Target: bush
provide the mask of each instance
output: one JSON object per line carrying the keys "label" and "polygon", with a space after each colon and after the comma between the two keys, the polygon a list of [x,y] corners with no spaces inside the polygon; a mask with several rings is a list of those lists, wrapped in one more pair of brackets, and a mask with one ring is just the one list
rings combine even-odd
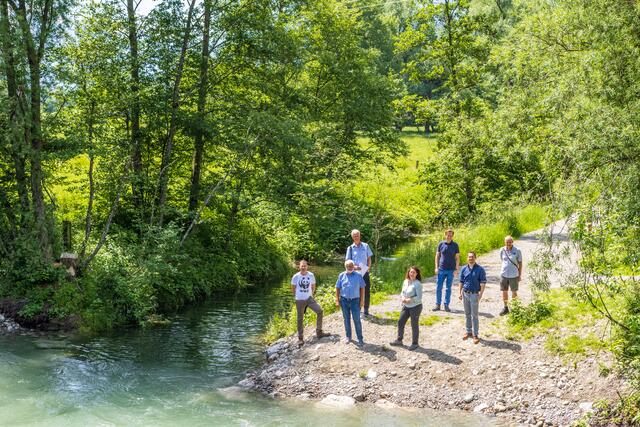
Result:
{"label": "bush", "polygon": [[542,300],[534,302],[526,306],[518,299],[514,299],[511,304],[510,311],[508,318],[508,324],[515,326],[520,326],[524,327],[531,326],[552,315],[554,311],[553,306],[547,302]]}

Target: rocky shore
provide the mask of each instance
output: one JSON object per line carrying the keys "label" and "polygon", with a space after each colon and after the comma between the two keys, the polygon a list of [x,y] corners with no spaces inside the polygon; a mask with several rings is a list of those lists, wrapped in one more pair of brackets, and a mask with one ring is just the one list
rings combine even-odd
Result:
{"label": "rocky shore", "polygon": [[16,322],[11,319],[5,317],[4,315],[0,314],[0,332],[8,332],[10,333],[18,331],[20,327]]}
{"label": "rocky shore", "polygon": [[[420,326],[420,348],[410,352],[407,347],[391,347],[388,343],[396,337],[396,324],[388,314],[399,309],[397,297],[371,308],[373,316],[363,321],[365,344],[362,348],[341,342],[343,327],[341,313],[326,316],[325,329],[333,335],[319,340],[312,336],[312,327],[305,331],[307,338],[304,347],[298,348],[295,336],[282,339],[267,349],[265,365],[255,372],[249,372],[239,386],[260,391],[277,398],[313,399],[337,407],[365,404],[426,408],[441,410],[459,409],[497,417],[502,425],[568,426],[590,412],[595,401],[605,398],[613,398],[625,389],[624,380],[614,375],[601,376],[600,365],[610,363],[610,355],[603,353],[577,358],[571,361],[550,354],[544,349],[545,337],[515,341],[507,340],[495,323],[502,306],[498,282],[499,267],[497,250],[478,259],[487,271],[489,283],[480,307],[481,317],[480,344],[461,339],[464,332],[464,316],[461,303],[453,297],[451,313],[435,312],[439,320],[430,326]],[[529,234],[514,244],[522,250],[526,266],[539,244],[535,234]],[[434,300],[434,278],[429,278],[424,283],[423,316],[430,316]],[[531,299],[525,269],[520,295],[523,300]],[[569,256],[566,261],[568,271],[573,260]]]}

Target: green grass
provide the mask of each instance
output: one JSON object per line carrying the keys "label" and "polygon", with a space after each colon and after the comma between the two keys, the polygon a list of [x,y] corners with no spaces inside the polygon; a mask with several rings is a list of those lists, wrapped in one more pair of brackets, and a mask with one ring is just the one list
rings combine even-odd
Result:
{"label": "green grass", "polygon": [[[608,348],[610,341],[601,339],[592,332],[585,332],[593,328],[602,316],[590,304],[577,298],[568,291],[563,289],[554,289],[542,296],[536,303],[516,309],[517,321],[513,319],[511,314],[494,322],[499,328],[506,328],[506,338],[513,340],[525,340],[540,336],[546,336],[545,349],[550,353],[575,359],[582,357],[602,349]],[[538,309],[531,309],[536,305],[547,307],[549,312],[544,311],[543,316],[535,316],[542,311]]]}

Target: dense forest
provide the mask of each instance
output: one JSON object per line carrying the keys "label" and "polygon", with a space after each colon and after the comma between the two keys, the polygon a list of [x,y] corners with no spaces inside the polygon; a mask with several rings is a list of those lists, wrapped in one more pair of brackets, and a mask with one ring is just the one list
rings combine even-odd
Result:
{"label": "dense forest", "polygon": [[[620,331],[617,354],[640,372],[640,294],[636,280],[640,261],[640,7],[636,1],[464,0],[417,1],[371,0],[162,0],[141,11],[140,1],[0,0],[0,296],[24,302],[20,316],[75,317],[93,330],[134,323],[223,291],[282,277],[290,260],[304,257],[322,263],[341,253],[351,228],[358,227],[384,249],[414,234],[446,225],[454,225],[531,201],[551,204],[557,215],[573,218],[572,233],[583,254],[582,264],[588,283],[576,294],[588,299],[601,294],[622,295],[619,311],[608,313]],[[434,155],[419,167],[416,196],[390,205],[387,193],[354,191],[358,182],[376,179],[370,172],[381,165],[393,169],[395,159],[408,151],[400,131],[409,125],[434,136]],[[73,279],[59,263],[62,252],[77,254]]]}

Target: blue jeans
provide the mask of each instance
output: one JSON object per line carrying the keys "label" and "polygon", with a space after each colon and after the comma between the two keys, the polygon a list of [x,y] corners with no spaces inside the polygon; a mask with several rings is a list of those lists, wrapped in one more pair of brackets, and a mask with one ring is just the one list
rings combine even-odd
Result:
{"label": "blue jeans", "polygon": [[450,303],[452,288],[454,270],[445,270],[439,269],[437,277],[436,298],[436,305],[441,305],[442,299],[442,293],[443,283],[446,278],[446,283],[445,300],[444,305],[448,306]]}
{"label": "blue jeans", "polygon": [[349,299],[342,297],[340,299],[340,304],[342,311],[345,329],[346,336],[348,339],[352,339],[351,320],[352,316],[354,324],[355,325],[356,335],[359,342],[363,342],[362,329],[360,315],[360,298]]}

